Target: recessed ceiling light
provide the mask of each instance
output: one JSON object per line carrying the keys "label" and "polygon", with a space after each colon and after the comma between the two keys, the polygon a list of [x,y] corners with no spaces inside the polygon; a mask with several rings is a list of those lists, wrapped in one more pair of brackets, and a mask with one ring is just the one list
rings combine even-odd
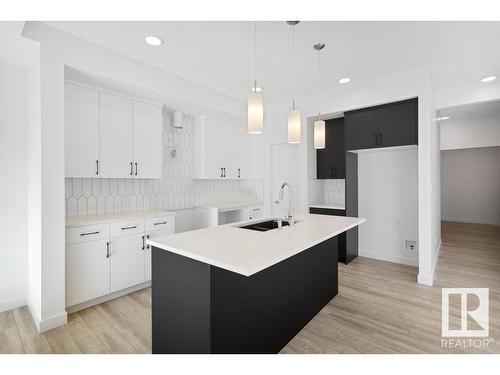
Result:
{"label": "recessed ceiling light", "polygon": [[495,80],[496,78],[496,76],[489,76],[487,77],[486,77],[482,79],[481,78],[481,82],[485,83],[486,82],[490,82]]}
{"label": "recessed ceiling light", "polygon": [[158,46],[162,44],[163,42],[163,41],[160,37],[153,35],[147,35],[145,38],[145,42],[150,45],[153,46]]}
{"label": "recessed ceiling light", "polygon": [[342,78],[337,81],[341,84],[345,84],[350,82],[351,80],[350,78],[347,77],[343,78]]}
{"label": "recessed ceiling light", "polygon": [[448,120],[451,118],[448,116],[444,116],[442,117],[438,117],[437,120],[439,121]]}

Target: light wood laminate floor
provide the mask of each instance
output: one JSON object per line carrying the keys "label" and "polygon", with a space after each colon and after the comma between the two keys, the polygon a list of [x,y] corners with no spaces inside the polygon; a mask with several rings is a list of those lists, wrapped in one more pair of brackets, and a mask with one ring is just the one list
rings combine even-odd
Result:
{"label": "light wood laminate floor", "polygon": [[[339,264],[339,294],[283,349],[283,353],[500,353],[500,345],[497,341],[500,337],[500,227],[486,225],[464,224],[444,222],[442,228],[442,246],[437,263],[435,287],[426,287],[416,283],[418,268],[359,257],[347,266]],[[38,334],[26,307],[0,314],[0,353],[151,353],[151,292],[149,288],[69,315],[69,323],[42,334]],[[490,342],[488,347],[475,349],[445,348],[441,347],[441,287],[490,287],[490,334],[496,341]],[[452,300],[451,308],[452,322],[457,322],[459,315],[459,303]]]}

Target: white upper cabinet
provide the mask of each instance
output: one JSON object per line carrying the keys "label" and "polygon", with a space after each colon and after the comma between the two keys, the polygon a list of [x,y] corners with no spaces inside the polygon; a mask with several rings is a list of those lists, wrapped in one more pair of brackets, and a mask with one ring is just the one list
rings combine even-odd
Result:
{"label": "white upper cabinet", "polygon": [[134,124],[134,177],[143,178],[160,178],[162,175],[162,146],[161,142],[162,136],[162,107],[140,102],[134,102],[133,106]]}
{"label": "white upper cabinet", "polygon": [[66,177],[75,177],[132,178],[162,178],[162,106],[145,103],[121,96],[67,82],[65,86],[65,145]]}
{"label": "white upper cabinet", "polygon": [[86,88],[68,83],[65,83],[65,90],[65,173],[66,177],[99,177],[99,91]]}
{"label": "white upper cabinet", "polygon": [[110,178],[118,178],[133,177],[133,104],[132,100],[117,96],[105,93],[100,93],[100,152],[101,160],[100,164],[101,172],[101,177]]}
{"label": "white upper cabinet", "polygon": [[199,116],[194,120],[193,139],[193,178],[198,179],[246,179],[250,178],[251,153],[251,144],[250,137],[247,133],[245,127],[230,123],[226,123],[209,118],[205,116]]}

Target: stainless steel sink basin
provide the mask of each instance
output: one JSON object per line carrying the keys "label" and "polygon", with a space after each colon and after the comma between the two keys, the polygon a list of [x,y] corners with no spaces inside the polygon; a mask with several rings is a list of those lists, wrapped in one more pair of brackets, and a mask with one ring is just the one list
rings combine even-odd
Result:
{"label": "stainless steel sink basin", "polygon": [[[271,220],[270,220],[259,222],[254,223],[241,226],[238,226],[239,228],[253,230],[263,232],[271,230],[280,228],[279,222],[281,221],[281,227],[289,226],[289,221],[285,220],[275,219]],[[299,221],[295,221],[296,224]]]}

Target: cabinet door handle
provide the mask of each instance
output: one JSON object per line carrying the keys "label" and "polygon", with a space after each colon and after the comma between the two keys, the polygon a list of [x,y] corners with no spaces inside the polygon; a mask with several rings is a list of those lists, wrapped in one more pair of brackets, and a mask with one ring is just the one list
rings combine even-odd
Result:
{"label": "cabinet door handle", "polygon": [[225,167],[223,168],[224,172],[224,177],[226,177],[226,168]]}
{"label": "cabinet door handle", "polygon": [[135,162],[135,176],[139,175],[138,174],[138,164],[139,163]]}
{"label": "cabinet door handle", "polygon": [[[147,249],[151,248],[150,247],[149,243],[147,243]],[[147,239],[149,242],[150,237],[151,236],[147,235]]]}
{"label": "cabinet door handle", "polygon": [[239,167],[238,169],[238,178],[242,177],[241,176],[241,172]]}
{"label": "cabinet door handle", "polygon": [[145,237],[143,234],[142,239],[142,250],[145,250]]}
{"label": "cabinet door handle", "polygon": [[97,231],[93,232],[82,233],[79,235],[83,237],[84,236],[99,234],[100,232],[101,231]]}
{"label": "cabinet door handle", "polygon": [[130,162],[130,174],[132,177],[133,173],[133,162]]}
{"label": "cabinet door handle", "polygon": [[99,173],[99,160],[96,160],[96,175],[100,174]]}
{"label": "cabinet door handle", "polygon": [[128,230],[137,228],[137,226],[131,226],[127,227],[122,227],[121,230]]}
{"label": "cabinet door handle", "polygon": [[223,175],[223,168],[221,168],[221,174],[220,176],[222,179]]}
{"label": "cabinet door handle", "polygon": [[162,221],[164,222],[159,222],[152,224],[155,225],[162,225],[167,224],[167,221]]}
{"label": "cabinet door handle", "polygon": [[106,242],[106,258],[109,258],[110,256],[110,243],[108,242]]}

